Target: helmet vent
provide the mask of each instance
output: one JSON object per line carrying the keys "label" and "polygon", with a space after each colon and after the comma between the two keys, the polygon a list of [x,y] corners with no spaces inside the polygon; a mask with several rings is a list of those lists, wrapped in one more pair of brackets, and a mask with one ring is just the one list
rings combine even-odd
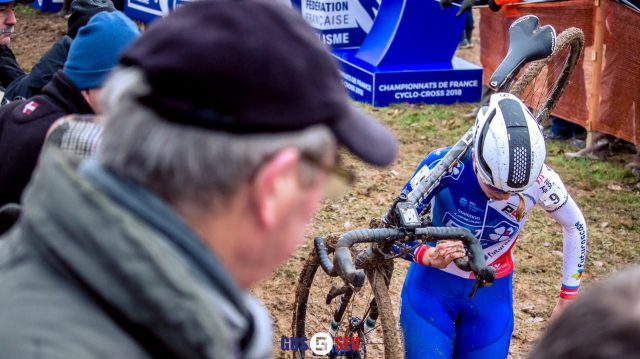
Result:
{"label": "helmet vent", "polygon": [[510,158],[507,185],[512,188],[520,188],[525,187],[528,183],[532,164],[530,136],[526,118],[524,110],[520,103],[512,99],[503,99],[498,104],[503,115],[509,140],[509,150]]}

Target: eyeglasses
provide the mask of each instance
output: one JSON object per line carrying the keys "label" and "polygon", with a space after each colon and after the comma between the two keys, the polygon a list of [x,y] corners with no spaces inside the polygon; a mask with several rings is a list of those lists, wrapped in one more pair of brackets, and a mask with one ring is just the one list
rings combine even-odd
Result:
{"label": "eyeglasses", "polygon": [[2,4],[0,6],[0,12],[5,12],[3,11],[9,10],[14,11],[15,9],[15,2],[10,3]]}
{"label": "eyeglasses", "polygon": [[340,165],[340,162],[337,157],[334,165],[328,165],[312,155],[302,152],[300,158],[307,163],[324,171],[327,175],[327,180],[325,186],[325,197],[332,199],[337,199],[346,193],[348,189],[356,180],[355,174]]}

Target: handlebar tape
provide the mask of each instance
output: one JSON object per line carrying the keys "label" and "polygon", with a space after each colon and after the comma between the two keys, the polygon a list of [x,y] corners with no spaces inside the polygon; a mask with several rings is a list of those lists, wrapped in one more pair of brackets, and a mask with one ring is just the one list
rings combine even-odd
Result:
{"label": "handlebar tape", "polygon": [[[473,271],[477,278],[489,283],[493,282],[495,275],[495,269],[487,266],[484,257],[480,243],[467,229],[458,227],[427,227],[415,229],[415,234],[406,232],[403,230],[390,228],[358,229],[343,234],[339,239],[336,245],[333,268],[323,266],[323,270],[332,269],[326,273],[334,271],[355,287],[360,287],[364,284],[365,276],[362,271],[357,271],[351,257],[350,247],[358,243],[374,243],[386,238],[399,240],[407,236],[424,236],[432,240],[447,239],[457,239],[463,241],[468,250],[468,258],[455,262],[462,270]],[[323,259],[320,262],[322,266]]]}

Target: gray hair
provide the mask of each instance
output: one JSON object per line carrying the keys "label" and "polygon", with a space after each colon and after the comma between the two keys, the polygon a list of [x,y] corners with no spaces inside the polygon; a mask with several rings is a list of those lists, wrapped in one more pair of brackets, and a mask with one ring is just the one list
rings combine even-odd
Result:
{"label": "gray hair", "polygon": [[174,205],[194,207],[200,210],[210,210],[229,200],[242,186],[250,182],[254,173],[266,159],[285,147],[294,147],[315,158],[322,159],[335,155],[336,144],[334,136],[326,126],[319,125],[300,131],[271,134],[239,135],[172,123],[163,119],[154,112],[140,104],[137,100],[140,96],[148,93],[149,87],[141,71],[134,68],[121,68],[116,70],[107,82],[101,95],[101,105],[105,119],[103,139],[98,149],[97,158],[102,165],[117,174],[147,188]]}

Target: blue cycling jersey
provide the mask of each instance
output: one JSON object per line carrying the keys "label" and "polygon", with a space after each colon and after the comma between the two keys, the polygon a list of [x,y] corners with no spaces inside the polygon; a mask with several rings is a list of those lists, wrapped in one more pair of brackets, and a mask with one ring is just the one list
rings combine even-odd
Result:
{"label": "blue cycling jersey", "polygon": [[[441,179],[437,187],[417,207],[421,213],[430,203],[432,207],[431,218],[434,226],[453,226],[466,228],[480,241],[487,263],[495,268],[498,279],[511,273],[513,269],[511,250],[527,220],[527,214],[538,204],[563,226],[565,243],[565,258],[562,283],[565,290],[577,292],[586,254],[586,226],[583,216],[567,192],[558,175],[545,165],[535,184],[522,193],[525,200],[525,215],[519,222],[516,218],[516,210],[520,202],[520,197],[514,194],[506,200],[493,201],[488,198],[481,189],[473,168],[471,151],[468,151]],[[403,188],[404,193],[410,192],[448,152],[449,147],[431,152],[421,163],[412,177]],[[472,273],[461,271],[453,263],[443,270],[455,275],[466,278],[472,277]]]}
{"label": "blue cycling jersey", "polygon": [[[403,289],[401,307],[401,322],[407,358],[503,358],[507,356],[511,334],[513,329],[512,282],[513,260],[511,254],[511,249],[527,219],[527,215],[537,204],[562,226],[564,237],[561,297],[572,298],[577,294],[586,252],[586,225],[580,210],[568,194],[558,175],[545,165],[535,184],[522,193],[525,203],[525,216],[518,221],[515,214],[521,199],[515,194],[506,200],[490,200],[483,192],[473,169],[471,150],[456,163],[450,168],[433,191],[419,205],[418,210],[422,211],[430,204],[433,226],[456,226],[466,228],[480,240],[487,263],[496,269],[497,279],[491,287],[479,289],[473,299],[469,299],[468,295],[474,282],[472,273],[459,270],[453,263],[441,270],[414,264],[410,267]],[[408,194],[448,152],[449,147],[431,152],[421,163],[402,191]]]}

